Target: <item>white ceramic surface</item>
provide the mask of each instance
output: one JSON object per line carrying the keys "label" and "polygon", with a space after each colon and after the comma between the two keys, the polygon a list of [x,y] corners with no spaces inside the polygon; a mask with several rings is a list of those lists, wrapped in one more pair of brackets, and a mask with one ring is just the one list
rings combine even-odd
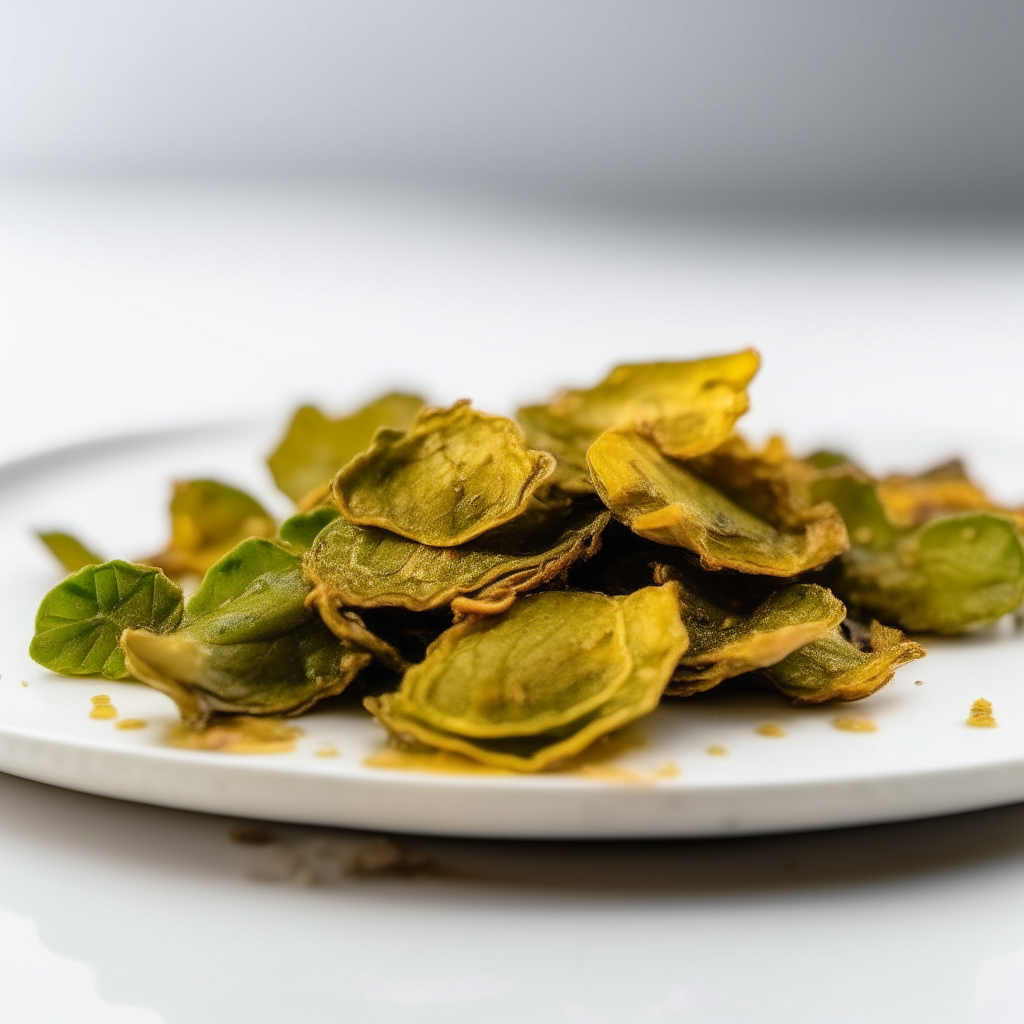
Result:
{"label": "white ceramic surface", "polygon": [[[794,709],[770,694],[666,703],[635,729],[644,743],[586,774],[462,775],[368,767],[363,760],[383,747],[383,731],[358,708],[313,712],[300,719],[305,734],[291,754],[245,756],[171,749],[164,739],[177,714],[167,697],[136,684],[58,677],[31,663],[26,653],[35,607],[57,573],[31,532],[36,527],[67,527],[113,558],[157,549],[165,526],[162,508],[170,479],[211,474],[239,483],[274,501],[260,458],[272,438],[272,429],[250,425],[145,436],[65,450],[10,466],[0,476],[0,559],[6,567],[0,615],[0,769],[32,779],[110,796],[196,810],[305,823],[436,834],[524,837],[704,836],[791,830],[891,820],[979,808],[1024,799],[1024,695],[1017,681],[1024,662],[1024,636],[1005,626],[973,639],[928,642],[929,658],[900,671],[891,686],[858,705]],[[145,719],[146,729],[118,731],[112,721],[89,718],[90,695],[108,693],[122,716]],[[965,727],[968,706],[979,695],[992,700],[1001,725],[992,731]],[[833,718],[849,712],[875,721],[875,733],[838,731]],[[755,730],[768,721],[782,726],[785,737],[766,737]],[[314,753],[325,741],[336,745],[341,755],[324,759]],[[707,753],[712,745],[726,748],[725,756]]]}

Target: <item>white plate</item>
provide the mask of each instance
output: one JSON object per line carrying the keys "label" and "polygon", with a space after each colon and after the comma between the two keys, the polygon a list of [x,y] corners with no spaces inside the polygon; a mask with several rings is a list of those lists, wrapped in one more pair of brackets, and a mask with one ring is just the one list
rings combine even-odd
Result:
{"label": "white plate", "polygon": [[[55,676],[32,663],[26,653],[38,600],[59,579],[49,556],[31,536],[35,528],[68,528],[108,556],[132,557],[157,549],[164,540],[168,482],[177,477],[214,475],[251,489],[284,514],[261,461],[273,438],[273,429],[238,426],[136,437],[60,451],[0,468],[0,769],[41,781],[105,795],[195,810],[298,822],[410,832],[517,837],[703,836],[830,827],[955,812],[1024,799],[1024,636],[1006,624],[981,636],[953,641],[928,641],[929,657],[902,670],[884,691],[856,705],[795,709],[771,695],[667,702],[637,728],[646,743],[587,773],[532,776],[453,774],[368,767],[363,759],[383,748],[383,731],[359,709],[315,711],[299,720],[305,733],[293,753],[251,756],[177,750],[163,742],[177,714],[169,698],[139,685]],[[116,730],[112,721],[89,718],[90,696],[107,692],[123,717],[143,718],[150,724],[137,732]],[[992,700],[1000,727],[978,730],[964,725],[971,702],[979,696]],[[840,732],[831,721],[844,712],[870,718],[879,726],[875,733]],[[785,737],[765,737],[754,730],[768,721],[782,726]],[[321,758],[314,753],[325,741],[337,746],[339,757]],[[708,755],[711,746],[726,747],[725,756]]]}

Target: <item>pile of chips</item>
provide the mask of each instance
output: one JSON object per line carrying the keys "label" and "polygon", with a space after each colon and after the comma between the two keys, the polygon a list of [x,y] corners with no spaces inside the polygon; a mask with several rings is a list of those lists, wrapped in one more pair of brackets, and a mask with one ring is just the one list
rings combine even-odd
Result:
{"label": "pile of chips", "polygon": [[[44,597],[31,656],[56,672],[138,679],[169,694],[192,727],[221,714],[296,714],[351,687],[397,742],[453,751],[489,765],[527,772],[553,768],[669,698],[686,698],[722,685],[771,687],[800,704],[856,700],[872,694],[925,650],[900,632],[955,634],[985,626],[1018,608],[1024,598],[1023,516],[993,503],[954,462],[921,475],[874,479],[843,456],[825,451],[797,458],[778,437],[757,449],[735,431],[759,357],[751,350],[709,359],[620,366],[593,389],[563,391],[546,404],[522,408],[515,420],[478,411],[467,401],[430,409],[416,396],[391,394],[340,420],[307,406],[298,411],[268,463],[277,484],[299,509],[279,527],[255,499],[216,480],[178,482],[171,505],[171,539],[164,552],[139,562],[102,561],[67,534],[42,536],[72,574]],[[187,602],[172,577],[202,579]]]}

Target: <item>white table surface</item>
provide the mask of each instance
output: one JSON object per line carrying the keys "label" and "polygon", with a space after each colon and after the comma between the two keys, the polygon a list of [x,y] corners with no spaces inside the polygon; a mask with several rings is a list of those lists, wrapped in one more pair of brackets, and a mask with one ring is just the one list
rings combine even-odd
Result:
{"label": "white table surface", "polygon": [[[391,383],[425,387],[437,402],[468,395],[499,412],[565,382],[589,383],[614,361],[696,354],[756,343],[766,357],[750,423],[755,433],[777,428],[806,441],[860,441],[895,431],[917,440],[923,459],[971,448],[971,437],[1024,442],[1024,234],[934,231],[783,236],[636,225],[464,206],[315,185],[22,184],[0,186],[0,458],[6,461],[77,439],[171,424],[280,411],[307,396],[336,409]],[[270,825],[275,844],[258,848],[230,842],[228,820],[104,800],[3,776],[0,780],[0,1017],[6,1024],[338,1021],[347,1024],[498,1022],[978,1022],[1024,1021],[1024,806],[938,820],[827,833],[709,842],[546,844],[403,839],[438,865],[436,874],[406,878],[347,878],[314,885],[254,878],[281,862],[325,863],[360,836]],[[1024,497],[1024,464],[1017,475],[978,470],[1007,499]]]}

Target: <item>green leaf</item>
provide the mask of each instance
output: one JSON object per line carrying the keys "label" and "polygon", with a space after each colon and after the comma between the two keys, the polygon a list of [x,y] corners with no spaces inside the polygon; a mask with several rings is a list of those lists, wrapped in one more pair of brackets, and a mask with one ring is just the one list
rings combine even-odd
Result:
{"label": "green leaf", "polygon": [[28,652],[36,662],[53,671],[68,675],[101,675],[111,679],[129,679],[119,641],[125,629],[143,628],[159,635],[177,627],[183,613],[182,591],[158,569],[116,560],[104,564],[85,567],[58,584],[42,599],[36,618],[35,633]]}
{"label": "green leaf", "polygon": [[214,480],[176,481],[170,506],[171,522],[171,539],[165,550],[148,559],[147,563],[163,569],[169,576],[202,575],[219,559],[247,537],[272,537],[276,531],[276,522],[259,502],[243,491]]}
{"label": "green leaf", "polygon": [[60,532],[38,532],[37,536],[68,573],[72,573],[90,565],[102,564],[103,559],[94,553],[72,535]]}
{"label": "green leaf", "polygon": [[911,631],[952,634],[994,622],[1019,607],[1024,596],[1024,548],[1013,521],[1000,515],[983,512],[944,516],[901,534],[888,550],[877,550],[870,546],[854,546],[844,558],[837,587],[853,609]]}
{"label": "green leaf", "polygon": [[279,539],[294,549],[300,551],[308,551],[312,546],[317,536],[324,527],[340,515],[337,511],[327,506],[322,506],[307,512],[300,512],[281,523],[278,533]]}
{"label": "green leaf", "polygon": [[527,449],[521,428],[511,420],[476,411],[464,400],[447,409],[421,410],[407,432],[379,429],[368,449],[340,471],[331,485],[332,501],[345,518],[356,525],[379,527],[415,541],[437,547],[456,547],[523,514],[534,492],[554,472],[555,459],[549,454]]}
{"label": "green leaf", "polygon": [[131,629],[121,638],[127,665],[133,676],[173,697],[185,722],[200,727],[215,713],[248,714],[297,714],[325,697],[340,693],[371,658],[367,653],[339,641],[306,604],[310,588],[303,578],[300,556],[273,542],[255,538],[245,541],[214,565],[186,606],[180,629],[161,635],[146,629]]}
{"label": "green leaf", "polygon": [[268,459],[268,464],[277,486],[295,501],[307,508],[326,498],[327,486],[336,473],[354,457],[367,447],[379,426],[406,430],[424,403],[421,397],[396,393],[383,396],[349,416],[332,420],[315,407],[303,406],[296,411],[281,441]]}
{"label": "green leaf", "polygon": [[1019,607],[1024,596],[1024,546],[1015,523],[1007,514],[982,511],[937,516],[917,526],[899,528],[891,522],[879,497],[877,484],[854,467],[840,467],[823,473],[813,486],[815,494],[836,504],[845,520],[853,543],[842,559],[834,587],[855,613],[867,618],[876,618],[911,631],[953,634],[991,623]]}

